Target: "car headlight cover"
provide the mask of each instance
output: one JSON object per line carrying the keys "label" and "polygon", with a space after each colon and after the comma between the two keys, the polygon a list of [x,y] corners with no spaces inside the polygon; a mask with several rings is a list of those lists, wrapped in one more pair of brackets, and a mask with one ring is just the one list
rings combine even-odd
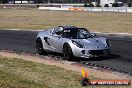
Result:
{"label": "car headlight cover", "polygon": [[72,40],[72,43],[78,47],[81,48],[83,48],[83,45],[82,45],[76,41]]}

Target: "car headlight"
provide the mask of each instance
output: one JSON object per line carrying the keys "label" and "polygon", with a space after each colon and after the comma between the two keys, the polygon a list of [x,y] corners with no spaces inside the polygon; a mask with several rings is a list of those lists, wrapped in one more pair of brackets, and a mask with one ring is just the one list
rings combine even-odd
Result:
{"label": "car headlight", "polygon": [[107,38],[106,40],[106,43],[109,48],[110,46],[110,42]]}
{"label": "car headlight", "polygon": [[81,48],[83,48],[83,45],[82,45],[76,41],[72,40],[72,43],[78,47]]}

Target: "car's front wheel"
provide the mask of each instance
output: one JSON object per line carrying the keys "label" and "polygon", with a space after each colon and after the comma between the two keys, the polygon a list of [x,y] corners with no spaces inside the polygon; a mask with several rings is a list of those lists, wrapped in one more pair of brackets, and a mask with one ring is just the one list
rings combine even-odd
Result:
{"label": "car's front wheel", "polygon": [[43,55],[45,52],[43,48],[43,46],[41,38],[38,38],[36,41],[36,48],[39,55]]}
{"label": "car's front wheel", "polygon": [[63,54],[65,58],[69,60],[73,60],[75,58],[73,54],[72,50],[69,44],[65,43],[67,44],[64,44],[63,49]]}

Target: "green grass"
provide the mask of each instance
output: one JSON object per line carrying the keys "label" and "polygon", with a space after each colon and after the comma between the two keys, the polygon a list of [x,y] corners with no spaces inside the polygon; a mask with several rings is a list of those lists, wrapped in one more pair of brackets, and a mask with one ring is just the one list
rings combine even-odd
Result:
{"label": "green grass", "polygon": [[3,87],[8,88],[6,87],[17,88],[27,87],[30,88],[68,88],[73,88],[80,87],[79,83],[78,82],[79,75],[75,72],[70,71],[66,70],[63,69],[55,66],[50,66],[38,63],[31,62],[13,58],[0,58],[0,88]]}
{"label": "green grass", "polygon": [[20,9],[0,9],[0,29],[7,29],[16,28],[28,30],[29,29],[44,29],[49,28],[60,25],[73,25],[81,27],[87,27],[85,28],[92,30],[90,31],[103,32],[121,32],[132,33],[132,13],[115,13],[109,12],[111,13],[106,12],[104,13],[100,12],[96,13],[87,12],[83,12],[65,11],[49,11],[34,9],[26,9],[28,10]]}
{"label": "green grass", "polygon": [[[63,69],[55,66],[45,65],[46,64],[37,63],[29,61],[25,61],[20,59],[12,58],[6,58],[0,57],[0,88],[82,88],[81,84],[80,86],[78,79],[79,80],[81,76],[77,73],[72,71],[66,70]],[[123,86],[125,87],[115,86],[99,86],[95,88],[128,88],[130,87]],[[87,86],[87,88],[94,88],[96,87],[94,86]],[[93,78],[91,75],[90,78]]]}

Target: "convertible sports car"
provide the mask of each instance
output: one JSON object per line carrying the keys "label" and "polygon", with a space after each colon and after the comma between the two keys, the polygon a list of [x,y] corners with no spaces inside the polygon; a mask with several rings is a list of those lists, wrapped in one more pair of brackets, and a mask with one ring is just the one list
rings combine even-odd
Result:
{"label": "convertible sports car", "polygon": [[84,58],[95,57],[105,56],[109,56],[110,52],[110,43],[108,39],[106,38],[94,36],[96,35],[91,33],[86,29],[84,28],[80,28],[73,26],[59,26],[57,27],[43,31],[38,33],[36,40],[36,47],[38,54],[43,55],[41,54],[45,54],[48,51],[56,52],[58,53],[62,53],[66,59],[72,59],[74,57],[80,57]]}

